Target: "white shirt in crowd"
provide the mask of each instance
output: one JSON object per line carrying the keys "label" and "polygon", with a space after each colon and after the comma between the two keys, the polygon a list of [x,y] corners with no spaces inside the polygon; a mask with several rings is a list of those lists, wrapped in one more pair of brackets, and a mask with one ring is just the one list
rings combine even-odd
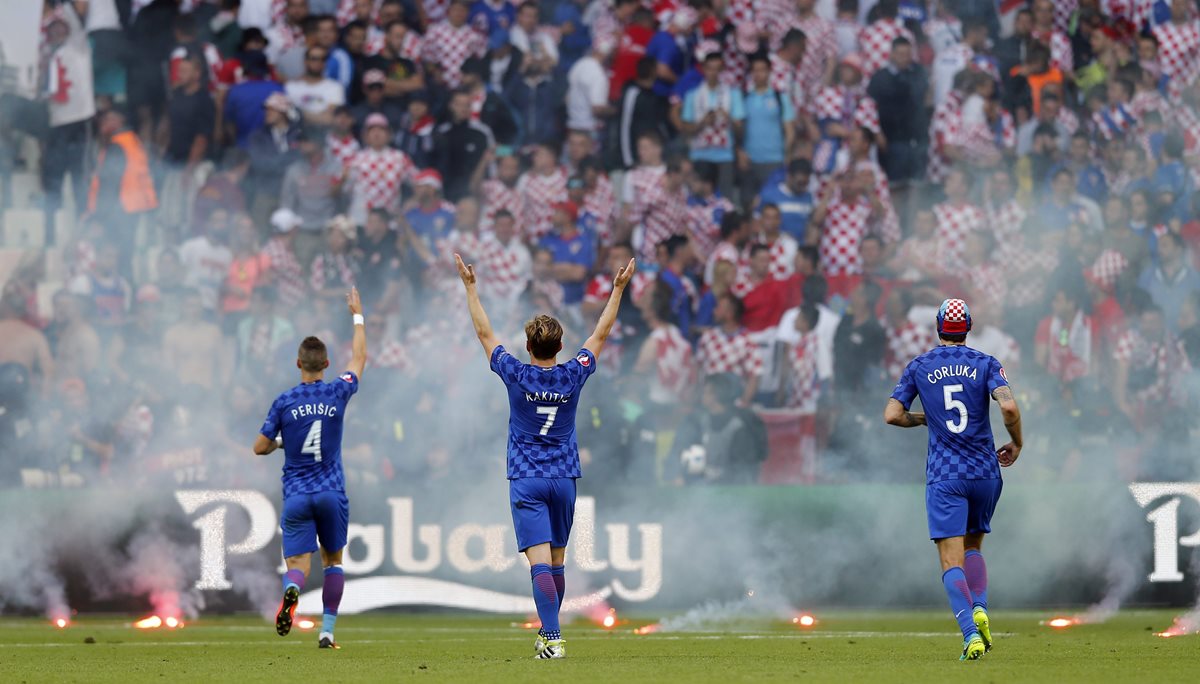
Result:
{"label": "white shirt in crowd", "polygon": [[[818,379],[825,382],[833,377],[833,353],[834,339],[841,316],[824,304],[818,304],[818,320],[814,330],[817,336],[817,369]],[[795,330],[795,322],[800,313],[799,307],[795,307],[784,313],[777,328],[776,341],[792,346],[800,341],[801,334]]]}
{"label": "white shirt in crowd", "polygon": [[66,41],[52,53],[47,70],[46,93],[49,97],[50,126],[55,127],[87,120],[96,115],[90,43],[80,18],[70,6],[61,13],[69,31]]}
{"label": "white shirt in crowd", "polygon": [[205,234],[188,240],[181,245],[179,251],[179,258],[184,271],[184,285],[198,289],[204,308],[216,309],[220,287],[226,276],[232,260],[232,253],[228,247],[211,242]]}
{"label": "white shirt in crowd", "polygon": [[593,55],[589,54],[578,60],[568,73],[568,90],[566,99],[567,111],[567,127],[572,130],[578,130],[591,132],[597,130],[599,126],[593,108],[608,103],[609,79],[602,65]]}
{"label": "white shirt in crowd", "polygon": [[320,114],[326,111],[331,107],[339,106],[345,103],[345,92],[341,85],[333,79],[326,78],[314,83],[302,79],[289,81],[285,86],[286,94],[293,104],[303,112],[309,114]]}

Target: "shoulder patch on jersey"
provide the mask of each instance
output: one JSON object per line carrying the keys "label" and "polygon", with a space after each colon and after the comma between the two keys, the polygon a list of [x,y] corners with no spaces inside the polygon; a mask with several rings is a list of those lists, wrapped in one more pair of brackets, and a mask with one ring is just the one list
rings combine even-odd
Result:
{"label": "shoulder patch on jersey", "polygon": [[349,383],[354,383],[354,377],[352,373],[347,372],[341,375],[340,378],[342,380]]}
{"label": "shoulder patch on jersey", "polygon": [[1004,382],[1008,382],[1007,376],[1003,367],[1001,367],[999,371],[1000,376],[1006,381]]}
{"label": "shoulder patch on jersey", "polygon": [[590,359],[588,355],[582,353],[578,355],[576,360],[583,366],[586,367],[590,366]]}

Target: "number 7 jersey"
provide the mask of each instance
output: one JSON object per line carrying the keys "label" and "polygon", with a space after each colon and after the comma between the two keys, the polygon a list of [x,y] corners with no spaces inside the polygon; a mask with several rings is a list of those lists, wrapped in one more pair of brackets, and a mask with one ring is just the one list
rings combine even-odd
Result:
{"label": "number 7 jersey", "polygon": [[281,394],[273,403],[260,432],[270,440],[281,434],[285,456],[282,479],[284,497],[328,491],[345,492],[345,483],[341,457],[341,445],[344,415],[349,400],[358,390],[358,378],[353,372],[347,371],[332,382],[318,381],[300,384]]}
{"label": "number 7 jersey", "polygon": [[1008,384],[1002,366],[994,357],[963,345],[941,345],[912,360],[905,369],[891,396],[909,410],[916,395],[920,397],[928,432],[927,484],[948,480],[980,480],[1001,478],[990,422],[990,403],[992,394],[997,388]]}
{"label": "number 7 jersey", "polygon": [[577,478],[581,476],[575,422],[579,396],[586,381],[596,369],[596,359],[592,352],[582,348],[570,361],[548,369],[523,363],[501,346],[496,346],[491,358],[491,368],[503,381],[507,389],[510,409],[507,463],[507,478],[511,480],[525,478]]}

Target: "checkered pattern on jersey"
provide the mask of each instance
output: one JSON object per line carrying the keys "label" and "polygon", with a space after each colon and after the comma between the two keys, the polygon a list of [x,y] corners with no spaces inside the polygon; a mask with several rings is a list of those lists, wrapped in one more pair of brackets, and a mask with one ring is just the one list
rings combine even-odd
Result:
{"label": "checkered pattern on jersey", "polygon": [[337,161],[344,168],[347,166],[353,157],[361,150],[361,146],[358,140],[351,135],[347,135],[343,137],[339,137],[329,133],[326,137],[325,144],[326,154]]}
{"label": "checkered pattern on jersey", "polygon": [[1032,37],[1036,40],[1048,46],[1051,54],[1051,65],[1065,72],[1073,72],[1073,53],[1069,38],[1062,31],[1044,31],[1034,30]]}
{"label": "checkered pattern on jersey", "polygon": [[484,57],[487,47],[487,38],[473,28],[468,23],[456,28],[447,21],[442,21],[433,25],[426,34],[422,51],[422,60],[439,65],[443,71],[443,77],[448,87],[455,88],[461,84],[461,69],[466,60],[472,56]]}
{"label": "checkered pattern on jersey", "polygon": [[763,360],[757,345],[743,329],[730,334],[716,328],[712,328],[705,331],[701,337],[696,352],[701,372],[705,376],[720,373],[732,373],[741,377],[746,381],[761,374],[763,369]]}
{"label": "checkered pattern on jersey", "polygon": [[936,106],[930,125],[930,141],[927,173],[931,182],[942,182],[951,163],[945,153],[946,147],[961,145],[962,131],[962,123],[961,110],[964,98],[959,92],[951,90],[941,104]]}
{"label": "checkered pattern on jersey", "polygon": [[519,230],[524,214],[524,205],[521,195],[516,186],[510,187],[497,179],[486,179],[481,185],[483,200],[483,209],[480,227],[485,230],[493,228],[496,213],[503,208],[511,213]]}
{"label": "checkered pattern on jersey", "polygon": [[1078,8],[1078,0],[1056,0],[1053,2],[1054,10],[1054,16],[1053,23],[1054,29],[1065,34],[1069,29],[1072,16]]}
{"label": "checkered pattern on jersey", "polygon": [[666,188],[665,167],[639,167],[629,172],[633,189],[633,201],[630,210],[630,219],[643,227],[642,245],[635,245],[639,250],[639,258],[648,264],[656,264],[656,245],[675,234],[685,234],[687,213],[686,194],[682,187],[671,193]]}
{"label": "checkered pattern on jersey", "polygon": [[811,94],[809,90],[818,84],[803,84],[798,77],[798,68],[780,58],[774,53],[769,53],[769,59],[771,66],[771,72],[769,80],[770,87],[782,95],[790,97],[795,111],[799,114],[808,111]]}
{"label": "checkered pattern on jersey", "polygon": [[[344,27],[356,18],[356,11],[357,0],[340,0],[335,15],[339,27]],[[375,21],[379,9],[382,4],[382,0],[373,0],[370,18],[371,22]]]}
{"label": "checkered pattern on jersey", "polygon": [[1185,88],[1194,84],[1200,74],[1200,20],[1193,20],[1181,25],[1170,23],[1162,24],[1152,31],[1159,44],[1158,58],[1163,74],[1168,77],[1168,93],[1172,100],[1178,100]]}
{"label": "checkered pattern on jersey", "polygon": [[419,0],[425,9],[427,18],[430,24],[444,20],[450,5],[450,0]]}
{"label": "checkered pattern on jersey", "polygon": [[967,234],[984,228],[984,213],[980,208],[968,203],[956,206],[944,201],[934,206],[934,212],[937,223],[937,232],[939,257],[946,268],[952,268],[962,260]]}
{"label": "checkered pattern on jersey", "polygon": [[982,121],[976,124],[964,127],[962,144],[966,158],[974,160],[981,165],[997,164],[1001,162],[1005,152],[1015,149],[1016,139],[1016,130],[1012,117],[1006,112],[1000,110],[997,121],[993,122]]}
{"label": "checkered pattern on jersey", "polygon": [[[794,273],[795,263],[795,257],[800,244],[788,234],[782,233],[773,242],[767,243],[765,239],[760,241],[768,245],[771,258],[769,268],[768,277],[774,279],[786,279]],[[746,250],[745,257],[748,263],[750,246],[748,245]]]}
{"label": "checkered pattern on jersey", "polygon": [[1093,133],[1093,137],[1099,137],[1105,140],[1110,140],[1123,138],[1137,127],[1138,122],[1131,108],[1121,105],[1113,107],[1108,107],[1094,113],[1091,120]]}
{"label": "checkered pattern on jersey", "polygon": [[349,254],[318,254],[314,259],[311,265],[310,284],[313,290],[318,292],[327,289],[341,289],[348,290],[355,285],[357,275],[360,268],[358,260]]}
{"label": "checkered pattern on jersey", "polygon": [[1181,381],[1191,372],[1191,366],[1181,341],[1169,335],[1161,342],[1150,342],[1135,329],[1130,329],[1118,338],[1113,353],[1114,360],[1129,363],[1130,385],[1141,385],[1130,387],[1130,394],[1139,406],[1148,407],[1179,406],[1186,398],[1186,390]]}
{"label": "checkered pattern on jersey", "polygon": [[728,85],[720,84],[714,90],[703,83],[688,94],[692,99],[692,112],[696,123],[703,121],[710,111],[715,111],[714,124],[702,126],[689,142],[692,150],[729,149],[733,134],[733,122],[729,115],[732,110],[733,91]]}
{"label": "checkered pattern on jersey", "polygon": [[[415,367],[412,357],[402,343],[390,337],[372,345],[366,367],[368,370],[374,368],[392,370],[407,374],[412,371]],[[340,351],[339,357],[344,364],[348,364],[353,356],[352,343],[346,342]]]}
{"label": "checkered pattern on jersey", "polygon": [[621,22],[614,16],[610,8],[604,6],[596,15],[591,28],[593,46],[607,41],[614,48],[620,44],[625,29]]}
{"label": "checkered pattern on jersey", "polygon": [[767,32],[769,47],[772,52],[778,50],[787,31],[795,25],[796,19],[793,1],[789,0],[732,0],[725,14],[735,27],[748,22],[753,23],[759,33]]}
{"label": "checkered pattern on jersey", "polygon": [[938,344],[935,327],[930,324],[920,325],[910,320],[905,320],[904,324],[897,328],[889,326],[887,330],[887,347],[885,355],[885,368],[889,378],[899,378],[909,360],[916,357]]}
{"label": "checkered pattern on jersey", "polygon": [[1014,309],[1043,304],[1047,295],[1047,283],[1050,276],[1058,268],[1059,260],[1056,254],[1050,251],[1031,249],[1021,246],[1005,252],[1005,263],[1008,270],[1009,288],[1007,305]]}
{"label": "checkered pattern on jersey", "polygon": [[862,240],[868,233],[872,211],[871,205],[864,198],[854,202],[845,202],[838,198],[829,204],[818,245],[819,261],[823,275],[830,276],[856,275],[861,274],[862,268],[859,251]]}
{"label": "checkered pattern on jersey", "polygon": [[561,168],[555,168],[551,173],[544,175],[531,170],[522,175],[517,185],[523,207],[523,223],[520,227],[520,232],[531,242],[537,243],[552,230],[553,204],[567,200],[567,173]]}
{"label": "checkered pattern on jersey", "polygon": [[582,209],[595,217],[595,229],[601,244],[606,246],[611,245],[611,221],[616,208],[616,199],[612,183],[606,175],[600,175],[597,180],[596,187],[584,197]]}
{"label": "checkered pattern on jersey", "polygon": [[715,196],[706,201],[698,201],[694,199],[692,204],[687,207],[687,228],[698,259],[706,263],[720,239],[720,219],[725,213],[735,210],[733,205],[727,198]]}
{"label": "checkered pattern on jersey", "polygon": [[999,243],[1015,238],[1019,234],[1029,212],[1015,199],[1010,199],[997,206],[985,208],[986,220]]}
{"label": "checkered pattern on jersey", "polygon": [[[331,382],[318,381],[300,384],[280,394],[273,403],[260,432],[268,438],[282,434],[286,455],[282,479],[283,497],[327,491],[346,491],[341,458],[341,427],[348,401],[358,389],[358,378],[348,370]],[[320,418],[324,425],[320,432],[321,458],[299,452],[311,434],[311,420],[299,421],[292,417],[291,411],[318,404],[337,408],[334,415]]]}
{"label": "checkered pattern on jersey", "polygon": [[493,297],[505,300],[514,298],[524,291],[529,282],[529,272],[531,257],[527,248],[519,240],[514,239],[507,245],[503,245],[493,236],[488,235],[482,240],[480,264],[486,277],[484,291]]}
{"label": "checkered pattern on jersey", "polygon": [[383,208],[393,212],[399,208],[402,184],[411,179],[416,170],[415,166],[403,152],[392,148],[377,150],[365,147],[353,155],[346,166],[347,176],[356,200],[362,202],[366,209]]}
{"label": "checkered pattern on jersey", "polygon": [[739,267],[742,261],[741,255],[737,247],[728,242],[722,241],[716,244],[706,261],[704,273],[704,284],[706,287],[712,285],[716,264],[722,261],[726,261],[734,265],[735,269]]}
{"label": "checkered pattern on jersey", "polygon": [[820,395],[820,385],[818,381],[817,356],[818,342],[816,332],[810,331],[801,335],[799,340],[790,349],[788,359],[791,365],[791,370],[787,395],[787,407],[798,409],[805,413],[815,413]]}
{"label": "checkered pattern on jersey", "polygon": [[286,310],[301,303],[307,297],[307,285],[303,276],[303,270],[291,248],[280,238],[273,238],[264,245],[262,252],[270,260],[273,283],[276,288],[278,302],[282,309]]}
{"label": "checkered pattern on jersey", "polygon": [[825,82],[825,74],[829,64],[838,61],[836,36],[833,23],[815,14],[802,19],[798,18],[787,28],[799,28],[806,35],[806,45],[804,57],[799,67],[798,76],[802,83],[810,84],[814,90]]}
{"label": "checkered pattern on jersey", "polygon": [[695,368],[691,346],[675,325],[665,325],[654,330],[647,339],[646,344],[651,344],[655,352],[654,356],[656,364],[653,381],[649,394],[652,401],[662,404],[682,402],[688,399],[695,380]]}
{"label": "checkered pattern on jersey", "polygon": [[866,92],[865,87],[860,86],[852,87],[838,85],[821,88],[814,100],[814,114],[818,121],[831,120],[849,126],[865,127],[878,134],[880,130],[878,109],[876,103]]}
{"label": "checkered pattern on jersey", "polygon": [[[976,439],[970,439],[951,433],[944,435],[942,429],[928,428],[927,484],[950,480],[999,479],[1001,475],[990,429]],[[982,382],[987,382],[983,376],[988,372],[992,363],[999,364],[986,355],[969,347],[955,346],[938,346],[914,359],[904,371],[893,395],[917,393],[918,382],[925,383],[925,376],[937,368],[965,365],[975,368]],[[934,403],[941,404],[943,388],[939,383],[930,389],[938,396],[921,399],[928,415]],[[988,422],[985,404],[983,416],[967,415],[967,426],[977,427]],[[953,377],[941,382],[954,382]]]}
{"label": "checkered pattern on jersey", "polygon": [[[491,368],[503,381],[508,391],[510,408],[507,466],[507,479],[540,477],[549,478],[577,478],[581,476],[574,422],[575,409],[586,379],[596,369],[596,359],[590,352],[582,351],[574,358],[551,369],[545,369],[523,363],[511,354],[501,345],[492,352]],[[567,402],[531,401],[529,395],[543,396],[558,395],[570,397]],[[557,422],[561,430],[549,433]],[[553,415],[545,411],[546,405],[555,410]]]}
{"label": "checkered pattern on jersey", "polygon": [[863,56],[864,79],[869,81],[872,76],[889,61],[893,41],[900,36],[904,37],[916,46],[916,41],[912,33],[897,19],[880,19],[861,30],[859,36],[860,49]]}

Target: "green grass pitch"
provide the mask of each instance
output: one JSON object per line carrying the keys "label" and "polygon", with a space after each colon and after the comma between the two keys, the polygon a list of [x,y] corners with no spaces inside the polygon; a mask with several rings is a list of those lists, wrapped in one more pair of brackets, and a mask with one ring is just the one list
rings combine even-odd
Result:
{"label": "green grass pitch", "polygon": [[517,625],[513,618],[389,613],[341,617],[338,627],[339,651],[317,650],[315,631],[295,631],[285,639],[275,635],[272,624],[254,617],[205,617],[176,630],[137,631],[130,626],[131,618],[84,616],[64,630],[41,620],[0,617],[0,682],[335,682],[417,681],[469,683],[551,681],[567,682],[735,682],[739,681],[880,682],[1171,682],[1195,681],[1200,663],[1200,635],[1162,639],[1154,634],[1171,625],[1175,611],[1125,611],[1103,625],[1082,625],[1059,631],[1039,624],[1051,614],[997,612],[991,617],[996,646],[981,662],[958,662],[959,638],[947,611],[862,613],[841,612],[817,613],[818,624],[807,630],[782,622],[745,622],[729,626],[727,632],[633,634],[633,628],[651,621],[623,619],[611,632],[583,622],[567,626],[568,659],[557,661],[532,661],[532,632]]}

